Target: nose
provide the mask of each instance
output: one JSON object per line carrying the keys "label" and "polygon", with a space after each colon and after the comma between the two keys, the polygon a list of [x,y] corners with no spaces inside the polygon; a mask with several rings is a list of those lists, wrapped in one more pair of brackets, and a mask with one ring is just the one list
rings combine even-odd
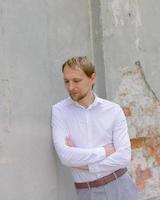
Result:
{"label": "nose", "polygon": [[68,90],[71,91],[74,89],[74,85],[71,81],[68,85]]}

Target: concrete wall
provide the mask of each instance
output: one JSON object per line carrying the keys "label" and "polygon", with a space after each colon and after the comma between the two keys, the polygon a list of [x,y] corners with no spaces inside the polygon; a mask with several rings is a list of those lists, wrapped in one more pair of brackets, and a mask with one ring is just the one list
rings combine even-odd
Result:
{"label": "concrete wall", "polygon": [[106,78],[107,92],[108,98],[114,99],[115,92],[120,82],[122,77],[121,73],[117,72],[120,67],[129,67],[133,66],[136,61],[140,61],[142,66],[144,67],[144,72],[149,83],[155,92],[158,97],[160,97],[160,93],[158,81],[159,81],[160,67],[159,69],[160,62],[159,58],[160,50],[160,29],[157,25],[157,19],[159,19],[159,15],[160,1],[138,0],[131,1],[127,0],[118,0],[107,1],[103,0],[100,1],[101,7],[101,14],[103,34],[103,39],[104,61],[106,69]]}
{"label": "concrete wall", "polygon": [[0,105],[0,159],[0,184],[1,190],[0,195],[0,199],[11,200],[21,199],[25,200],[32,199],[57,199],[57,192],[56,177],[54,156],[52,150],[49,121],[50,121],[50,106],[53,100],[51,95],[52,91],[53,79],[51,75],[51,67],[49,62],[48,49],[48,36],[47,7],[43,1],[20,1],[16,0],[12,1],[0,1],[0,98],[1,96]]}
{"label": "concrete wall", "polygon": [[53,149],[51,139],[50,119],[51,113],[51,105],[55,103],[64,96],[63,82],[61,80],[61,65],[66,58],[75,55],[86,55],[91,56],[90,27],[88,8],[88,2],[84,0],[77,1],[71,0],[66,1],[60,0],[33,0],[35,1],[27,0],[0,0],[0,186],[1,190],[0,195],[0,199],[9,200],[15,200],[19,199],[26,200],[33,200],[37,199],[42,200],[71,199],[75,199],[75,195],[73,189],[69,171],[61,167]]}

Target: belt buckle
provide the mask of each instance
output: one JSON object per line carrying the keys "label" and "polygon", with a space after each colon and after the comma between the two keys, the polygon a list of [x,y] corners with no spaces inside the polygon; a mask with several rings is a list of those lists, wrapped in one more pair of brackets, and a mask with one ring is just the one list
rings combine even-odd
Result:
{"label": "belt buckle", "polygon": [[88,189],[90,190],[91,188],[89,182],[87,182]]}
{"label": "belt buckle", "polygon": [[114,171],[113,173],[115,180],[118,178],[116,173]]}

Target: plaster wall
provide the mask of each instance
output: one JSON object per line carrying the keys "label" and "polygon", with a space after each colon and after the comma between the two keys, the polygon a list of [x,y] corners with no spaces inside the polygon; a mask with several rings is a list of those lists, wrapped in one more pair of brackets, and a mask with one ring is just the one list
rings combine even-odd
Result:
{"label": "plaster wall", "polygon": [[88,1],[81,0],[79,1],[70,0],[66,1],[58,0],[12,0],[0,0],[0,186],[1,190],[0,195],[0,199],[9,200],[15,200],[19,199],[26,200],[33,200],[38,199],[40,200],[75,199],[75,196],[69,170],[62,167],[59,163],[52,145],[51,136],[50,120],[51,114],[51,105],[55,103],[60,99],[65,96],[61,74],[61,66],[65,59],[71,56],[78,55],[91,55],[90,45],[90,31],[88,7]]}
{"label": "plaster wall", "polygon": [[113,99],[119,84],[122,78],[122,74],[117,71],[122,67],[132,67],[136,61],[140,61],[140,62],[144,69],[144,71],[147,81],[158,97],[160,97],[159,82],[160,67],[159,69],[160,62],[159,57],[160,51],[160,47],[159,43],[160,39],[160,29],[157,25],[157,19],[159,19],[160,15],[159,11],[160,3],[159,1],[139,0],[129,1],[131,0],[116,0],[110,1],[100,0],[101,14],[103,34],[103,43],[104,60],[106,72],[106,76],[107,98]]}
{"label": "plaster wall", "polygon": [[154,1],[149,1],[137,0],[133,1],[127,0],[119,0],[107,1],[99,1],[101,9],[102,29],[103,36],[102,38],[103,52],[105,71],[106,90],[107,98],[115,101],[121,105],[125,113],[127,118],[132,147],[132,162],[130,168],[130,173],[139,189],[140,199],[159,199],[160,195],[160,179],[159,172],[160,174],[159,154],[160,148],[159,144],[160,128],[159,122],[160,116],[160,87],[159,83],[160,69],[159,67],[160,63],[159,57],[160,53],[160,47],[159,43],[160,39],[160,29],[157,25],[157,20],[160,16],[159,10],[160,2]]}

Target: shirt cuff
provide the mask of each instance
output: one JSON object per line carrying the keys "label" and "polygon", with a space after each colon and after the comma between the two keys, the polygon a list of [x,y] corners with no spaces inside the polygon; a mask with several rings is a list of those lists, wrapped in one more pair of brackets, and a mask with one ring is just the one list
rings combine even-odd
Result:
{"label": "shirt cuff", "polygon": [[[100,154],[101,160],[104,160],[106,157],[106,153],[104,147],[100,147],[96,149],[96,154],[97,152],[99,156]],[[94,164],[92,164],[88,165],[88,168],[90,172],[98,171],[97,170],[98,167],[97,162]]]}

